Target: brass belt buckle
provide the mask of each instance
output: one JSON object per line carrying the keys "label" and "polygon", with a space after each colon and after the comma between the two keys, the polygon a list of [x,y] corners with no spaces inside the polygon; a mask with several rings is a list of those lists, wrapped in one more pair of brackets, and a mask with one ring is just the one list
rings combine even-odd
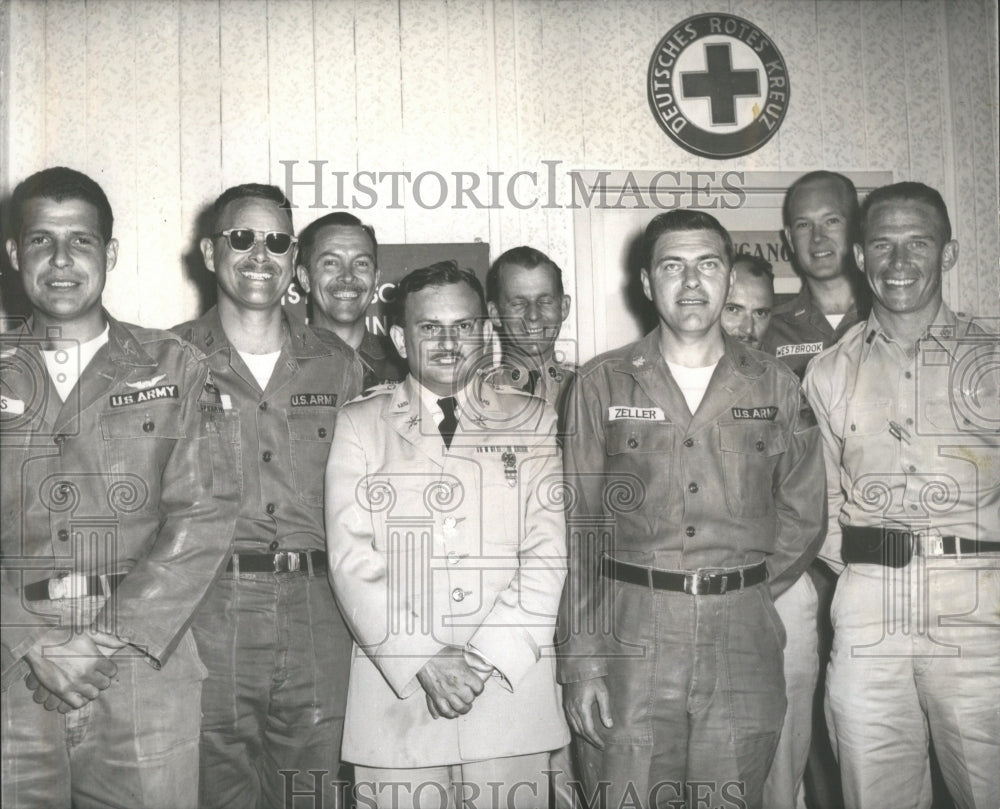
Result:
{"label": "brass belt buckle", "polygon": [[64,576],[49,578],[48,583],[48,596],[50,600],[57,600],[67,598],[74,598],[88,595],[88,586],[86,576],[79,574],[68,574]]}
{"label": "brass belt buckle", "polygon": [[932,533],[929,531],[920,535],[920,548],[922,555],[930,557],[944,556],[943,537],[937,532]]}
{"label": "brass belt buckle", "polygon": [[703,589],[702,584],[708,584],[708,578],[697,571],[685,574],[684,591],[691,595],[701,595],[707,593],[707,588]]}

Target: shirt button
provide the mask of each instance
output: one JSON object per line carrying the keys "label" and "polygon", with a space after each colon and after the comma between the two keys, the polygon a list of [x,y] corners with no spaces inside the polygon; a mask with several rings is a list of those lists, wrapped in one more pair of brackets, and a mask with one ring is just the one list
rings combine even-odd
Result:
{"label": "shirt button", "polygon": [[460,588],[456,588],[452,591],[451,596],[454,601],[459,602],[463,601],[468,592]]}
{"label": "shirt button", "polygon": [[906,424],[909,425],[913,425],[914,422],[912,418],[907,418],[906,420]]}
{"label": "shirt button", "polygon": [[318,432],[318,436],[321,438],[325,438],[327,435],[327,429],[324,427],[320,427],[317,432]]}
{"label": "shirt button", "polygon": [[265,463],[270,462],[273,456],[271,451],[265,451],[262,455],[262,459]]}
{"label": "shirt button", "polygon": [[905,378],[908,379],[912,378],[912,374],[910,371],[906,371],[904,374]]}
{"label": "shirt button", "polygon": [[155,426],[154,421],[148,420],[143,423],[142,427],[143,431],[148,433],[154,431]]}
{"label": "shirt button", "polygon": [[276,506],[272,503],[268,503],[265,509],[268,514],[274,514],[276,510]]}
{"label": "shirt button", "polygon": [[915,473],[917,470],[915,466],[915,465],[910,464],[907,468],[910,473]]}
{"label": "shirt button", "polygon": [[457,523],[456,518],[452,517],[448,517],[444,519],[443,524],[446,529],[454,529]]}
{"label": "shirt button", "polygon": [[53,438],[55,445],[60,445],[64,444],[66,440],[66,436],[63,434],[58,434]]}
{"label": "shirt button", "polygon": [[273,540],[268,546],[270,551],[277,551],[279,547],[279,543],[277,540]]}
{"label": "shirt button", "polygon": [[454,551],[450,551],[447,555],[448,563],[451,565],[456,565],[460,561],[460,557],[458,553]]}
{"label": "shirt button", "polygon": [[268,405],[266,401],[265,402],[261,402],[259,405],[259,410],[263,411],[267,411]]}
{"label": "shirt button", "polygon": [[685,532],[688,537],[692,537],[696,534],[696,530],[694,526],[688,526],[685,530]]}
{"label": "shirt button", "polygon": [[630,448],[635,449],[638,445],[638,440],[634,437],[630,437],[627,443]]}
{"label": "shirt button", "polygon": [[688,486],[688,490],[692,493],[696,493],[699,491],[699,487],[697,483],[691,482]]}
{"label": "shirt button", "polygon": [[684,446],[689,448],[694,446],[694,442],[695,443],[693,438],[688,438],[683,442]]}
{"label": "shirt button", "polygon": [[755,447],[759,452],[763,452],[765,448],[765,443],[763,440],[759,440],[755,443]]}
{"label": "shirt button", "polygon": [[67,529],[59,529],[57,533],[58,539],[63,542],[68,541],[69,537],[69,533]]}

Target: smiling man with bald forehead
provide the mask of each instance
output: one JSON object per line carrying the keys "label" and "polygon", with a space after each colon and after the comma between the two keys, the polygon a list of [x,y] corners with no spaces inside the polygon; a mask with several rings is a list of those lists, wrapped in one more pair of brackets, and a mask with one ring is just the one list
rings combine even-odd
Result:
{"label": "smiling man with bald forehead", "polygon": [[322,501],[323,471],[340,406],[361,390],[361,368],[351,349],[341,341],[325,343],[309,327],[287,315],[280,305],[295,266],[296,244],[288,201],[277,187],[247,183],[226,190],[213,204],[213,231],[200,240],[204,262],[217,281],[219,303],[200,318],[174,329],[206,353],[215,384],[206,408],[223,419],[239,465],[240,505],[233,552],[194,624],[194,633],[209,674],[202,697],[201,794],[202,807],[269,807],[282,805],[286,789],[307,790],[315,783],[310,771],[322,771],[327,781],[337,780],[351,640],[327,582]]}
{"label": "smiling man with bald forehead", "polygon": [[873,293],[872,314],[810,363],[803,383],[824,437],[830,522],[822,557],[840,573],[832,608],[834,640],[827,676],[826,704],[831,740],[840,762],[845,805],[850,809],[884,806],[931,807],[932,799],[928,743],[932,740],[951,799],[962,809],[991,809],[1000,803],[1000,719],[996,696],[1000,691],[1000,436],[1000,338],[943,303],[943,274],[955,268],[959,252],[944,201],[936,190],[917,182],[903,182],[873,190],[862,205],[860,239],[853,251]]}

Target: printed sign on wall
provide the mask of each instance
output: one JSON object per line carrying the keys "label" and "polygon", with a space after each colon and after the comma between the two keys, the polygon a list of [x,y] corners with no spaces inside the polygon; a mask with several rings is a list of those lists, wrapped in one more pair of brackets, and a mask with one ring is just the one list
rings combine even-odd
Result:
{"label": "printed sign on wall", "polygon": [[661,39],[651,58],[647,76],[647,94],[652,113],[660,126],[676,143],[689,152],[706,158],[727,159],[750,153],[761,147],[777,132],[788,108],[790,89],[785,62],[772,40],[753,23],[730,14],[712,13],[690,17],[673,28]]}

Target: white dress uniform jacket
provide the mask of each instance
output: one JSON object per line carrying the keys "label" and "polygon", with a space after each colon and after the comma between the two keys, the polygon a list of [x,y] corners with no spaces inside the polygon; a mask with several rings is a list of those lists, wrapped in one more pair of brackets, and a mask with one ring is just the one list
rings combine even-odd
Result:
{"label": "white dress uniform jacket", "polygon": [[[384,386],[341,409],[327,469],[326,519],[331,580],[346,619],[357,640],[351,672],[343,748],[345,760],[372,767],[403,768],[436,766],[542,752],[563,746],[570,738],[560,705],[552,649],[555,621],[566,568],[561,466],[555,439],[555,414],[542,400],[514,390],[472,385],[459,395],[458,429],[448,450],[413,378]],[[496,668],[468,714],[454,719],[432,719],[416,674],[444,646],[471,647]]]}

